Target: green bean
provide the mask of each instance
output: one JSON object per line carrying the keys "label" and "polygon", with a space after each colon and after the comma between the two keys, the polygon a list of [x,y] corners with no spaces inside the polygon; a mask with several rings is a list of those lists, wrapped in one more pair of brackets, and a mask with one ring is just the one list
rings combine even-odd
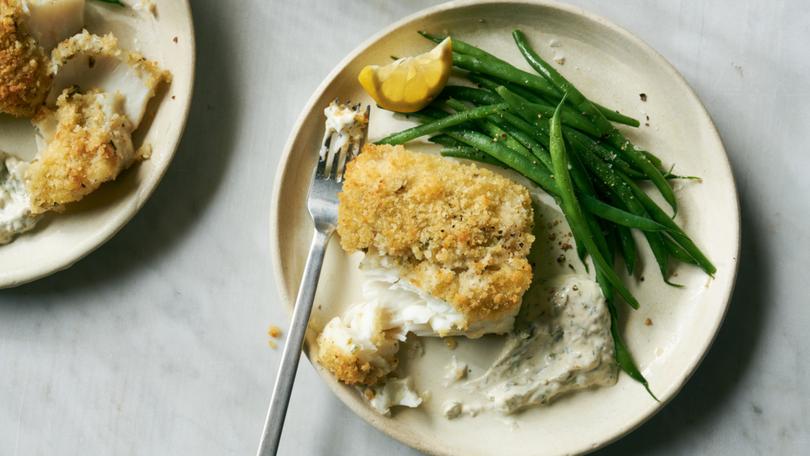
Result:
{"label": "green bean", "polygon": [[545,125],[545,122],[539,122],[535,124],[530,123],[524,120],[520,117],[509,112],[503,112],[496,115],[515,128],[529,135],[546,149],[548,149],[549,139],[547,135],[543,135],[543,132],[548,132],[548,128],[546,127],[541,128],[539,124]]}
{"label": "green bean", "polygon": [[617,310],[614,301],[615,297],[606,277],[604,271],[597,269],[596,274],[597,282],[602,290],[611,318],[611,335],[614,342],[614,358],[621,370],[628,374],[628,376],[640,383],[651,396],[657,401],[658,400],[651,390],[648,382],[638,368],[629,350],[624,342],[619,329],[619,319]]}
{"label": "green bean", "polygon": [[614,353],[618,366],[633,379],[642,384],[648,393],[658,402],[658,399],[651,390],[648,382],[638,368],[622,338],[619,329],[618,313],[612,300],[606,300],[611,316],[611,332],[614,342]]}
{"label": "green bean", "polygon": [[498,95],[509,105],[509,109],[525,120],[536,127],[539,135],[548,136],[550,132],[547,123],[540,121],[535,112],[527,107],[528,103],[522,98],[510,91],[505,87],[501,86],[497,90]]}
{"label": "green bean", "polygon": [[610,264],[614,265],[619,252],[619,244],[617,232],[617,228],[621,226],[604,221],[599,221],[606,240],[610,254]]}
{"label": "green bean", "polygon": [[513,36],[523,56],[533,68],[548,79],[559,90],[567,94],[571,103],[587,117],[607,140],[621,151],[627,159],[642,170],[651,180],[674,211],[677,211],[677,202],[671,187],[658,168],[638,149],[617,130],[593,104],[572,84],[568,81],[554,68],[538,56],[530,47],[524,34],[519,30],[514,30]]}
{"label": "green bean", "polygon": [[671,229],[668,234],[696,260],[704,271],[712,277],[716,271],[716,267],[712,263],[677,224],[645,193],[632,180],[625,176],[622,176],[623,181],[627,184],[643,207],[648,211],[652,219]]}
{"label": "green bean", "polygon": [[430,142],[444,146],[448,148],[460,147],[464,146],[465,147],[463,143],[459,142],[452,138],[451,138],[445,134],[440,134],[431,137],[427,140]]}
{"label": "green bean", "polygon": [[[490,117],[499,119],[525,134],[530,136],[535,142],[541,145],[545,148],[548,144],[547,126],[544,125],[538,132],[538,127],[531,124],[510,112],[504,111],[496,114]],[[480,89],[457,86],[446,87],[452,97],[478,104],[489,104],[502,102],[503,100],[499,95],[490,93]]]}
{"label": "green bean", "polygon": [[501,143],[491,141],[489,137],[481,133],[470,130],[453,130],[445,133],[452,138],[482,151],[486,153],[516,170],[531,180],[536,183],[548,193],[555,196],[558,192],[557,186],[550,173],[543,169],[536,160],[532,161],[513,151]]}
{"label": "green bean", "polygon": [[650,152],[646,151],[641,151],[644,155],[651,163],[662,171],[664,171],[663,163],[662,160],[655,155]]}
{"label": "green bean", "polygon": [[529,134],[516,127],[502,117],[492,116],[489,119],[501,128],[508,134],[524,146],[529,149],[534,156],[549,170],[551,169],[551,162],[549,153],[544,147]]}
{"label": "green bean", "polygon": [[639,303],[627,289],[613,269],[607,263],[596,245],[571,184],[569,169],[569,163],[562,134],[562,129],[560,119],[560,109],[566,97],[565,96],[552,117],[550,132],[550,151],[554,168],[554,179],[559,187],[560,197],[562,208],[570,225],[575,227],[582,234],[581,239],[598,270],[600,269],[610,284],[632,308],[639,308]]}
{"label": "green bean", "polygon": [[463,86],[449,85],[443,89],[442,94],[450,97],[459,99],[481,105],[502,103],[503,101],[501,97],[494,93],[484,90],[476,88]]}
{"label": "green bean", "polygon": [[[590,196],[595,195],[595,191],[589,177],[577,157],[568,154],[568,168],[575,191],[583,196]],[[599,251],[609,264],[613,264],[608,245],[598,221],[589,213],[583,211],[583,215],[589,227],[589,232],[592,236],[595,244]],[[582,233],[574,236],[577,249],[577,253],[582,264],[585,266],[586,272],[590,272],[586,258],[588,254],[586,243],[580,240],[582,235],[588,235],[588,233]],[[595,272],[598,279],[603,276],[597,266]],[[611,288],[608,283],[603,280],[606,284],[606,288],[608,292]],[[552,159],[552,173],[554,168]]]}
{"label": "green bean", "polygon": [[420,122],[425,123],[446,117],[450,115],[449,113],[438,108],[435,104],[432,104],[419,111],[411,113],[403,113],[404,116],[409,119],[413,118]]}
{"label": "green bean", "polygon": [[[539,119],[535,119],[530,113],[526,112],[525,115],[535,126],[524,120],[508,111],[504,111],[495,114],[491,118],[497,117],[524,133],[530,136],[538,143],[544,147],[548,147],[548,129],[545,122],[534,122]],[[458,86],[449,86],[444,89],[452,97],[478,104],[493,104],[505,101],[501,96],[480,89]],[[515,95],[512,101],[516,104],[514,106],[510,103],[510,109],[518,110],[519,106],[523,101],[519,96]]]}
{"label": "green bean", "polygon": [[637,259],[637,248],[631,232],[629,228],[622,226],[617,226],[616,228],[623,259],[628,274],[632,275],[634,272]]}
{"label": "green bean", "polygon": [[482,130],[486,133],[495,141],[500,141],[511,149],[519,153],[529,160],[533,160],[537,158],[532,151],[506,131],[493,122],[487,119],[479,120],[478,123]]}
{"label": "green bean", "polygon": [[662,231],[668,231],[669,229],[663,225],[654,221],[650,218],[639,216],[603,202],[595,197],[588,195],[582,195],[581,200],[582,206],[587,210],[603,219],[628,228],[633,228],[645,231],[657,232]]}
{"label": "green bean", "polygon": [[638,179],[646,177],[642,172],[634,168],[620,157],[614,150],[573,129],[569,129],[564,131],[574,147],[579,148],[589,153],[593,153],[597,155],[603,160],[609,164],[615,165],[617,168],[629,176]]}
{"label": "green bean", "polygon": [[506,167],[508,166],[487,154],[480,151],[472,147],[466,146],[456,146],[442,149],[440,153],[442,156],[458,158],[481,162],[502,167]]}
{"label": "green bean", "polygon": [[555,98],[559,97],[557,90],[546,80],[542,77],[516,68],[503,61],[492,59],[487,59],[476,57],[470,55],[453,52],[452,58],[454,66],[473,72],[485,74],[523,85],[541,94]]}
{"label": "green bean", "polygon": [[[610,268],[613,269],[613,260],[614,258],[602,229],[597,220],[588,213],[583,211],[584,222],[588,225],[588,231],[585,233],[586,237],[589,233],[592,236],[593,242],[599,253]],[[588,250],[587,243],[585,242],[580,242],[584,247],[584,252],[591,254]],[[597,266],[596,269],[600,274],[605,275]],[[607,285],[611,286],[609,279],[607,279]],[[586,264],[583,258],[580,258],[583,264]]]}
{"label": "green bean", "polygon": [[[487,120],[493,123],[531,152],[536,157],[550,170],[551,166],[550,157],[547,150],[538,142],[534,136],[536,132],[532,126],[522,121],[509,113],[497,113],[496,115],[490,116]],[[478,103],[501,102],[502,100],[499,96],[477,89],[458,86],[451,86],[446,89],[451,89],[449,94],[451,98],[456,97],[460,99],[474,103]],[[462,107],[452,103],[456,107]]]}
{"label": "green bean", "polygon": [[[595,189],[587,172],[576,154],[567,154],[569,170],[570,175],[574,184],[574,187],[578,194],[586,196],[596,197]],[[562,141],[565,141],[564,136]],[[599,244],[601,240],[596,243]]]}
{"label": "green bean", "polygon": [[616,110],[611,110],[611,109],[594,102],[592,102],[598,111],[608,120],[612,122],[637,128],[640,126],[640,122],[636,119],[632,117],[625,115],[620,112]]}
{"label": "green bean", "polygon": [[699,262],[693,257],[682,247],[678,244],[670,237],[664,236],[663,238],[664,244],[668,251],[671,256],[677,259],[682,262],[693,265],[700,266]]}
{"label": "green bean", "polygon": [[483,106],[478,108],[458,113],[415,127],[399,132],[377,141],[377,144],[391,144],[389,145],[403,144],[419,137],[427,135],[476,119],[480,119],[509,108],[507,104],[499,104],[497,105]]}
{"label": "green bean", "polygon": [[[483,88],[494,92],[499,86],[503,86],[530,102],[539,104],[548,105],[548,102],[541,97],[517,84],[489,76],[473,73],[466,75],[468,79]],[[553,106],[548,106],[551,107],[553,115]]]}
{"label": "green bean", "polygon": [[[485,119],[480,119],[474,122],[494,141],[501,141],[508,147],[514,151],[519,153],[529,160],[534,159],[533,153],[522,144],[497,125],[490,121]],[[459,112],[468,111],[474,109],[467,106],[462,102],[451,98],[446,101],[447,106]]]}
{"label": "green bean", "polygon": [[[598,132],[594,126],[585,118],[569,110],[564,110],[561,115],[562,120],[564,124],[593,136],[597,136]],[[538,119],[549,118],[553,115],[554,111],[553,107],[543,104],[532,103],[524,99],[524,103],[526,111]]]}
{"label": "green bean", "polygon": [[[630,228],[622,225],[615,225],[616,235],[621,253],[628,275],[633,275],[638,257],[637,247]],[[602,185],[599,185],[602,199],[608,202],[613,206],[623,210],[627,210],[627,205],[612,192]],[[600,180],[597,184],[601,184]]]}
{"label": "green bean", "polygon": [[[669,250],[666,246],[665,241],[666,237],[658,233],[645,233],[648,238],[648,242],[658,265],[664,282],[672,287],[682,288],[683,285],[670,281],[669,259],[671,255]],[[654,242],[649,241],[649,239],[654,239]]]}
{"label": "green bean", "polygon": [[[570,161],[568,167],[574,187],[581,193],[588,195],[592,195],[594,190],[591,182],[578,160],[574,160],[576,157],[569,156]],[[600,228],[595,220],[590,214],[584,213],[583,215],[590,229],[595,244],[604,257],[607,257],[608,251],[608,247]],[[589,234],[571,228],[574,239],[578,257],[585,268],[586,272],[590,272],[588,264],[586,260],[588,255],[586,243],[581,240],[583,235],[584,236]],[[598,267],[595,267],[595,273],[597,280],[603,288],[603,292],[606,296],[612,294],[612,289],[602,274]],[[549,169],[553,173],[554,166],[552,161]],[[562,202],[558,197],[557,202],[560,207],[562,207]]]}

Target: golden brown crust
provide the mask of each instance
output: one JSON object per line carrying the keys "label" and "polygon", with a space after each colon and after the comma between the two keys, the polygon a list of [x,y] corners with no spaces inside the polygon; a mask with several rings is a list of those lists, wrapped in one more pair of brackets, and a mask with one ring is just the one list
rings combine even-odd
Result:
{"label": "golden brown crust", "polygon": [[18,0],[0,0],[0,111],[19,117],[31,117],[45,100],[51,84],[51,78],[48,67],[48,59],[44,51],[34,38],[30,36],[23,26],[20,6]]}
{"label": "golden brown crust", "polygon": [[26,174],[26,185],[31,196],[32,212],[39,213],[61,208],[64,204],[77,201],[95,190],[103,183],[115,179],[122,170],[141,157],[133,152],[130,135],[131,124],[122,111],[123,100],[120,95],[110,95],[97,91],[91,91],[84,94],[72,93],[67,89],[58,99],[55,112],[44,107],[34,120],[42,122],[52,118],[56,123],[53,137],[47,139],[47,145],[29,167]]}
{"label": "golden brown crust", "polygon": [[534,238],[532,234],[533,214],[528,189],[487,169],[458,163],[433,155],[410,152],[401,147],[367,145],[359,156],[349,164],[340,200],[338,230],[345,251],[375,251],[396,260],[404,278],[425,291],[448,302],[468,317],[468,324],[481,319],[494,319],[517,311],[532,277],[531,268],[526,258]]}
{"label": "golden brown crust", "polygon": [[398,366],[398,360],[396,356],[399,346],[397,340],[388,336],[384,329],[383,313],[376,309],[365,309],[373,314],[372,321],[366,321],[362,318],[356,321],[351,316],[345,320],[338,317],[331,320],[318,337],[318,361],[341,381],[348,384],[359,384],[372,385],[384,378]]}
{"label": "golden brown crust", "polygon": [[391,359],[391,369],[384,369],[343,350],[337,346],[329,344],[321,344],[319,349],[318,356],[318,362],[333,374],[341,382],[351,385],[373,385],[383,379],[397,366],[398,362],[396,358]]}

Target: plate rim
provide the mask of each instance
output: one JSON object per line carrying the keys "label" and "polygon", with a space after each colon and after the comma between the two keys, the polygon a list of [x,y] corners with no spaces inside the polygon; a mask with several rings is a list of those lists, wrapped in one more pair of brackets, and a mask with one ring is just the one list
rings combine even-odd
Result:
{"label": "plate rim", "polygon": [[[584,445],[576,454],[586,454],[603,448],[629,434],[651,419],[676,397],[696,371],[711,348],[727,315],[737,278],[741,249],[741,226],[740,197],[727,151],[714,121],[701,99],[680,72],[661,54],[644,40],[609,19],[580,7],[551,0],[455,0],[423,9],[392,23],[362,42],[337,63],[317,87],[305,105],[290,131],[277,167],[272,192],[270,216],[270,251],[273,275],[282,304],[291,315],[296,290],[288,290],[284,279],[281,255],[281,239],[279,233],[281,183],[286,180],[289,169],[287,165],[292,153],[293,146],[307,117],[323,94],[348,64],[373,44],[401,27],[439,13],[480,5],[524,5],[549,8],[576,15],[603,26],[649,52],[658,66],[670,74],[689,91],[697,102],[697,106],[708,121],[708,132],[719,145],[722,152],[721,170],[727,175],[733,195],[734,211],[732,242],[734,253],[729,279],[721,293],[723,307],[705,342],[686,363],[688,367],[659,402],[655,402],[644,412],[616,429],[610,436],[595,444]],[[386,435],[413,448],[431,455],[450,455],[444,449],[426,445],[425,441],[414,439],[411,435],[384,424],[384,417],[374,413],[349,397],[350,393],[335,381],[330,381],[327,375],[310,356],[308,344],[305,339],[304,353],[312,366],[333,393],[356,415]]]}
{"label": "plate rim", "polygon": [[189,97],[184,97],[178,134],[170,143],[162,165],[153,176],[152,180],[143,182],[137,189],[133,189],[137,194],[133,205],[117,217],[105,220],[103,228],[79,244],[67,255],[44,265],[35,265],[25,268],[18,268],[9,272],[0,271],[0,289],[4,289],[16,287],[38,280],[69,268],[99,248],[115,236],[118,232],[124,228],[146,203],[159,185],[173,160],[186,129],[193,96],[196,73],[196,39],[193,15],[189,0],[180,0],[180,6],[189,19],[188,31],[189,35],[190,61],[191,68],[187,82],[189,89]]}

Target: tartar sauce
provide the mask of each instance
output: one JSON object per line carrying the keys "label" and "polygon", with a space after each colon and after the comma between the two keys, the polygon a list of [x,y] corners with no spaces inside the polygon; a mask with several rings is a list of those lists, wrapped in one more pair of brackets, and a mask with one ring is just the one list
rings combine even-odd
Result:
{"label": "tartar sauce", "polygon": [[30,199],[24,184],[23,176],[28,163],[0,152],[0,245],[8,243],[13,240],[16,235],[32,229],[38,221],[38,217],[31,214],[30,209]]}
{"label": "tartar sauce", "polygon": [[451,419],[462,413],[473,416],[484,410],[493,410],[506,414],[512,414],[530,407],[545,405],[558,396],[572,391],[615,384],[618,375],[610,329],[610,315],[598,285],[589,278],[571,275],[560,277],[548,284],[549,298],[538,317],[509,335],[502,351],[488,370],[482,375],[464,384],[464,388],[483,399],[478,402],[461,404],[461,412],[444,414]]}

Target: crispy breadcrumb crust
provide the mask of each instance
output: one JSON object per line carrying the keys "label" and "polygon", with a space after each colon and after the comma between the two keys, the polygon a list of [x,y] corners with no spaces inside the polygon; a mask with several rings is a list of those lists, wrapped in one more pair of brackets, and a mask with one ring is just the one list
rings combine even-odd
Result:
{"label": "crispy breadcrumb crust", "polygon": [[336,345],[323,341],[319,341],[318,361],[322,366],[328,370],[340,381],[346,384],[353,385],[374,385],[384,378],[398,366],[398,359],[395,357],[390,360],[390,369],[384,369],[358,357]]}
{"label": "crispy breadcrumb crust", "polygon": [[433,155],[410,152],[400,146],[366,145],[360,155],[348,165],[339,207],[338,231],[342,246],[347,252],[372,251],[392,257],[399,265],[401,276],[416,286],[449,303],[466,316],[469,324],[478,320],[498,318],[508,313],[516,313],[533,276],[527,258],[532,241],[533,215],[530,194],[525,187],[484,168],[455,162]]}
{"label": "crispy breadcrumb crust", "polygon": [[54,115],[57,123],[53,136],[28,169],[26,175],[26,184],[31,197],[32,213],[39,213],[59,209],[65,204],[77,201],[98,188],[101,184],[115,179],[120,172],[135,160],[143,158],[141,153],[133,153],[130,134],[131,123],[121,109],[111,113],[101,104],[101,96],[118,97],[117,103],[124,103],[121,95],[106,95],[99,91],[90,91],[84,94],[72,92],[67,88],[58,99],[56,109],[43,108],[38,114],[36,122]]}
{"label": "crispy breadcrumb crust", "polygon": [[120,56],[122,51],[118,46],[118,39],[111,33],[102,36],[91,34],[86,29],[81,32],[61,42],[51,53],[51,72],[54,74],[58,73],[59,69],[76,56],[82,54],[88,54],[96,56],[103,56],[116,58]]}
{"label": "crispy breadcrumb crust", "polygon": [[[317,359],[320,364],[335,375],[337,379],[344,383],[352,385],[358,384],[373,385],[384,378],[398,366],[398,360],[396,354],[399,348],[398,340],[386,336],[382,323],[383,315],[379,312],[375,312],[374,317],[373,329],[369,335],[364,335],[363,331],[354,332],[349,322],[345,322],[339,317],[332,319],[324,328],[317,338],[318,348]],[[356,338],[370,337],[368,340],[360,340]]]}
{"label": "crispy breadcrumb crust", "polygon": [[38,107],[43,104],[51,85],[52,80],[45,51],[25,29],[22,18],[22,10],[18,0],[0,0],[0,111],[19,117],[30,117],[34,115]]}

